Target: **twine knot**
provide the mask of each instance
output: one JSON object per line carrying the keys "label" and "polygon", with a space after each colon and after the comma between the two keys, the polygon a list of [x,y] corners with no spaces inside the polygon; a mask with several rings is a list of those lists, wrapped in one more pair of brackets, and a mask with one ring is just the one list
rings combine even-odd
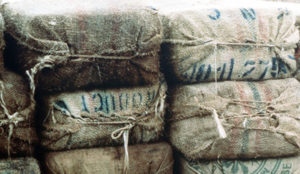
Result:
{"label": "twine knot", "polygon": [[128,117],[126,122],[125,123],[126,125],[124,127],[117,129],[111,133],[111,138],[115,140],[120,138],[125,132],[125,131],[129,131],[136,125],[136,121],[137,121],[135,117]]}

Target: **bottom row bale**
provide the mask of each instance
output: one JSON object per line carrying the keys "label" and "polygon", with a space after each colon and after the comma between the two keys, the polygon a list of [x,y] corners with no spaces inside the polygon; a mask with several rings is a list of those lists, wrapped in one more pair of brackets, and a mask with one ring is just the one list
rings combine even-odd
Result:
{"label": "bottom row bale", "polygon": [[[101,174],[105,174],[109,173],[114,174],[122,173],[124,166],[124,159],[125,155],[123,145],[118,147],[106,147],[86,149],[71,150],[67,151],[55,152],[50,152],[45,155],[45,166],[47,174]],[[134,174],[141,174],[145,173],[154,174],[173,174],[173,156],[171,147],[166,143],[157,143],[155,144],[147,144],[133,145],[128,147],[129,161],[129,169],[127,173]]]}
{"label": "bottom row bale", "polygon": [[12,159],[0,160],[0,173],[3,174],[39,174],[41,173],[39,165],[36,159],[29,157],[25,158],[20,158]]}
{"label": "bottom row bale", "polygon": [[178,158],[178,173],[183,174],[300,174],[300,155],[295,157],[278,158],[268,159],[263,159],[241,160],[224,160],[210,161],[194,162],[190,162],[182,158]]}

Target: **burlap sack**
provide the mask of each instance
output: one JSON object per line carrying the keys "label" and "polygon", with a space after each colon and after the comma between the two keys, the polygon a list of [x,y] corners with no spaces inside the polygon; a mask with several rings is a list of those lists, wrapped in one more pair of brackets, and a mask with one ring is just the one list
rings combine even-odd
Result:
{"label": "burlap sack", "polygon": [[170,105],[170,124],[169,137],[172,145],[189,159],[211,159],[224,158],[226,159],[268,157],[278,157],[298,154],[300,145],[300,124],[299,119],[300,83],[295,79],[290,78],[281,80],[269,80],[258,82],[242,82],[230,81],[215,83],[209,83],[181,86],[176,88],[171,92]]}
{"label": "burlap sack", "polygon": [[34,77],[42,91],[61,91],[88,87],[91,88],[100,86],[114,86],[143,85],[154,84],[158,81],[159,71],[159,59],[158,52],[160,48],[161,38],[161,25],[156,11],[150,8],[137,6],[124,2],[104,0],[97,1],[93,0],[82,1],[80,0],[69,0],[62,2],[58,0],[53,1],[43,0],[30,0],[26,1],[9,2],[3,5],[3,15],[6,22],[6,28],[8,47],[7,54],[12,54],[11,59],[7,60],[8,64],[13,67],[17,67],[24,74],[28,69]]}
{"label": "burlap sack", "polygon": [[20,158],[12,159],[0,160],[0,173],[3,174],[38,174],[42,173],[40,171],[39,165],[36,159],[27,157],[29,158]]}
{"label": "burlap sack", "polygon": [[162,58],[167,67],[165,69],[167,75],[167,79],[182,83],[207,82],[216,80],[255,80],[272,79],[292,77],[295,73],[297,69],[294,55],[297,41],[299,41],[299,33],[295,26],[295,17],[292,12],[284,8],[258,8],[247,8],[231,7],[225,8],[220,5],[216,5],[213,9],[208,5],[195,5],[187,8],[183,8],[169,9],[161,7],[164,30],[164,37],[162,49]]}
{"label": "burlap sack", "polygon": [[[45,165],[47,170],[46,174],[109,174],[121,174],[123,169],[124,151],[123,147],[106,147],[102,148],[98,148],[77,150],[73,150],[61,152],[52,152],[46,153],[45,158]],[[133,174],[141,174],[145,173],[154,174],[173,174],[173,156],[171,147],[166,143],[157,143],[155,144],[151,144],[137,145],[129,146],[128,150],[130,158],[129,165],[129,169],[128,173]]]}
{"label": "burlap sack", "polygon": [[0,156],[6,156],[25,155],[32,154],[34,149],[34,145],[38,141],[34,125],[34,115],[35,103],[31,97],[29,86],[20,76],[12,72],[4,70],[1,75],[2,75],[2,79],[0,82],[0,147]]}
{"label": "burlap sack", "polygon": [[178,163],[179,168],[178,173],[183,174],[250,174],[248,173],[257,174],[300,174],[300,157],[299,156],[295,157],[282,158],[268,159],[260,159],[244,160],[246,161],[240,160],[221,160],[215,161],[189,162],[182,158],[179,159],[179,165]]}
{"label": "burlap sack", "polygon": [[164,120],[164,101],[166,93],[166,83],[162,82],[152,86],[143,87],[97,90],[86,92],[83,91],[71,93],[64,93],[45,97],[44,106],[40,106],[45,110],[42,135],[41,143],[45,148],[53,150],[94,147],[101,145],[114,145],[124,143],[121,137],[126,131],[130,131],[129,138],[129,143],[144,143],[156,141],[160,138],[163,132]]}
{"label": "burlap sack", "polygon": [[4,33],[3,35],[4,28],[5,30],[4,21],[2,16],[0,13],[0,65],[1,69],[0,67],[0,72],[2,72],[4,68],[2,67],[4,67],[3,52],[5,48]]}

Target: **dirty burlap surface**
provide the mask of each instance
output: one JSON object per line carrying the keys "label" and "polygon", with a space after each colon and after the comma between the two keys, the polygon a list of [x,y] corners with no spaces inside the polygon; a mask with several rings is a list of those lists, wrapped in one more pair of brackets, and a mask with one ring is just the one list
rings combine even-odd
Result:
{"label": "dirty burlap surface", "polygon": [[29,157],[25,158],[18,158],[12,159],[0,160],[0,173],[7,174],[40,174],[40,168],[37,160],[33,158]]}
{"label": "dirty burlap surface", "polygon": [[[46,153],[45,158],[45,165],[47,170],[46,174],[83,174],[106,173],[122,173],[123,168],[124,152],[123,147],[103,147],[101,148],[84,149],[78,150],[73,150],[61,152],[52,152]],[[154,144],[133,145],[128,147],[128,152],[130,157],[128,173],[133,174],[147,173],[166,174],[173,174],[173,156],[171,147],[166,143],[156,143]]]}
{"label": "dirty burlap surface", "polygon": [[[161,38],[161,25],[156,11],[151,8],[121,2],[88,0],[83,2],[78,0],[73,1],[69,0],[65,1],[30,0],[28,1],[9,2],[4,4],[2,10],[6,25],[6,39],[10,49],[6,53],[12,55],[7,61],[11,67],[16,67],[23,75],[28,69],[34,78],[40,90],[48,92],[90,88],[96,87],[100,85],[111,86],[121,86],[154,84],[158,81],[159,71],[159,61],[158,52],[160,48]],[[65,6],[69,8],[61,8]]]}
{"label": "dirty burlap surface", "polygon": [[0,82],[1,87],[0,94],[0,123],[1,127],[0,128],[1,132],[0,137],[0,150],[1,156],[12,155],[19,155],[32,154],[34,149],[34,145],[38,141],[34,125],[34,110],[35,104],[32,100],[30,96],[29,85],[18,75],[12,72],[5,70],[2,74],[2,79]]}
{"label": "dirty burlap surface", "polygon": [[300,174],[300,163],[299,165],[300,157],[298,156],[294,157],[281,158],[267,159],[263,159],[241,160],[224,160],[212,161],[190,162],[186,161],[184,158],[180,158],[178,162],[179,167],[178,172],[181,174],[246,174],[250,173],[257,174],[265,173],[280,174]]}
{"label": "dirty burlap surface", "polygon": [[299,111],[300,89],[300,84],[296,79],[291,78],[280,80],[269,80],[258,82],[246,82],[230,81],[215,83],[206,83],[181,86],[173,89],[170,93],[170,107],[169,138],[172,145],[188,159],[196,160],[199,159],[216,159],[220,158],[225,159],[268,157],[277,157],[293,155],[299,153],[300,133]]}
{"label": "dirty burlap surface", "polygon": [[33,121],[35,103],[36,102],[32,101],[31,94],[29,89],[29,85],[21,76],[9,71],[4,68],[3,63],[2,53],[5,46],[3,38],[4,23],[1,15],[0,17],[0,72],[0,137],[0,157],[12,156],[30,154],[33,152],[33,144],[37,143],[37,137],[34,126],[34,119]]}
{"label": "dirty burlap surface", "polygon": [[171,9],[162,6],[160,10],[164,28],[164,36],[162,50],[162,58],[167,67],[165,70],[168,78],[175,82],[186,83],[205,82],[217,80],[257,80],[272,79],[292,77],[297,71],[295,55],[296,44],[299,40],[299,33],[295,26],[295,17],[292,12],[284,8],[271,7],[262,8],[255,6],[252,8],[237,8],[239,7],[226,8],[216,5],[211,8],[211,6],[195,5],[192,7],[185,7],[184,4],[182,8]]}
{"label": "dirty burlap surface", "polygon": [[114,145],[123,143],[122,136],[127,130],[129,133],[129,143],[145,143],[159,140],[162,134],[164,125],[164,101],[167,88],[165,82],[160,82],[154,85],[143,87],[95,90],[89,91],[80,91],[72,93],[62,93],[58,95],[44,96],[44,104],[40,106],[44,109],[43,117],[44,117],[41,143],[45,148],[53,150],[93,147],[101,145]]}

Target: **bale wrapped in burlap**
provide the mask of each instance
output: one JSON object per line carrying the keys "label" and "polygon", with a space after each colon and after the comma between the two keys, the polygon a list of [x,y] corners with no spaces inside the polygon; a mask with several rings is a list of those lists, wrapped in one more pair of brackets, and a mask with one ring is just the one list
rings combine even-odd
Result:
{"label": "bale wrapped in burlap", "polygon": [[161,24],[156,11],[151,8],[145,7],[141,5],[133,5],[125,2],[121,2],[105,0],[100,1],[90,0],[85,1],[77,0],[67,0],[62,2],[58,0],[53,1],[43,0],[29,0],[27,1],[21,1],[5,3],[2,10],[6,25],[7,41],[9,50],[5,53],[12,55],[7,61],[9,66],[16,67],[24,74],[28,70],[34,78],[40,90],[45,91],[59,91],[92,88],[100,85],[111,86],[123,86],[155,84],[158,80],[159,72],[159,59],[158,52],[160,48],[161,38]]}
{"label": "bale wrapped in burlap", "polygon": [[171,144],[178,150],[188,159],[196,160],[199,159],[216,159],[221,158],[226,159],[268,157],[278,157],[298,154],[300,147],[300,110],[299,106],[300,102],[300,83],[293,78],[278,80],[269,80],[258,82],[244,82],[230,81],[215,83],[207,83],[181,86],[173,89],[171,92],[170,105],[170,125],[169,136]]}
{"label": "bale wrapped in burlap", "polygon": [[1,66],[0,71],[1,72],[5,69],[2,67],[4,67],[3,52],[5,48],[5,44],[3,31],[5,30],[4,21],[2,16],[0,13],[0,68]]}
{"label": "bale wrapped in burlap", "polygon": [[164,36],[162,50],[162,58],[168,68],[165,68],[167,78],[175,82],[188,84],[198,82],[207,82],[216,80],[257,80],[293,77],[297,69],[296,64],[296,60],[294,56],[296,44],[299,40],[299,33],[295,26],[295,17],[292,12],[284,8],[271,7],[261,8],[240,8],[236,6],[224,8],[217,4],[211,8],[211,6],[199,5],[195,2],[194,6],[183,8],[169,9],[163,6],[158,10],[161,10],[164,28]]}
{"label": "bale wrapped in burlap", "polygon": [[29,155],[33,153],[34,146],[38,141],[37,135],[35,129],[34,118],[35,102],[34,102],[29,89],[29,85],[24,80],[21,76],[9,71],[5,70],[1,73],[2,79],[0,82],[0,143],[0,152],[1,156],[10,156]]}
{"label": "bale wrapped in burlap", "polygon": [[[117,174],[122,173],[123,167],[124,149],[121,147],[104,147],[100,148],[86,149],[77,150],[73,150],[61,152],[52,152],[46,153],[45,158],[46,174],[92,174],[96,173],[103,174],[111,173],[112,174]],[[133,174],[149,173],[154,174],[173,174],[173,156],[171,147],[166,143],[157,143],[153,144],[135,145],[129,146],[128,152],[131,157],[129,163],[129,169],[128,173]]]}
{"label": "bale wrapped in burlap", "polygon": [[130,131],[129,138],[129,143],[145,143],[159,140],[163,132],[164,122],[164,102],[167,88],[165,82],[160,82],[154,85],[143,87],[95,90],[91,91],[80,91],[72,93],[64,93],[56,95],[45,96],[43,106],[45,113],[43,114],[46,118],[44,119],[43,126],[41,143],[46,149],[56,150],[93,147],[101,145],[113,145],[122,144],[123,140],[118,138],[123,135],[126,131]]}
{"label": "bale wrapped in burlap", "polygon": [[27,157],[28,158],[20,158],[12,159],[0,160],[0,173],[3,174],[39,174],[41,173],[39,165],[37,160],[36,159]]}
{"label": "bale wrapped in burlap", "polygon": [[179,159],[178,163],[179,168],[178,173],[183,174],[250,174],[248,173],[257,174],[300,174],[300,156],[295,157],[278,158],[270,159],[263,159],[241,160],[229,160],[207,161],[193,162],[189,162],[183,158]]}
{"label": "bale wrapped in burlap", "polygon": [[31,154],[33,151],[33,146],[37,141],[37,137],[34,126],[34,111],[35,103],[33,100],[32,94],[29,88],[29,84],[23,79],[18,75],[12,72],[5,69],[3,59],[3,51],[5,47],[5,44],[3,36],[4,26],[4,22],[1,14],[0,16],[0,157],[13,156],[17,156]]}

